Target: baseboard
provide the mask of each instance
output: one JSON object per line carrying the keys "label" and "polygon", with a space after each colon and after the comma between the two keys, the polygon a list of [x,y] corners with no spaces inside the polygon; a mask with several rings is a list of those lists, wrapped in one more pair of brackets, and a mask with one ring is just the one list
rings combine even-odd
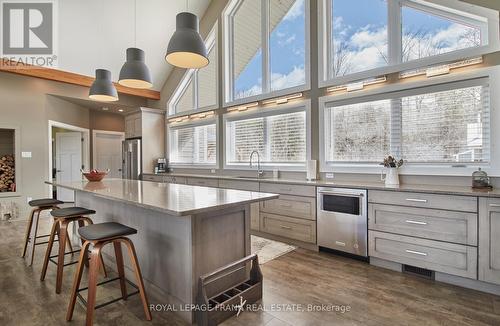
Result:
{"label": "baseboard", "polygon": [[251,234],[257,236],[285,243],[299,247],[305,249],[318,252],[319,251],[319,247],[315,244],[308,243],[291,239],[271,234],[254,230],[251,230]]}
{"label": "baseboard", "polygon": [[391,270],[398,272],[402,272],[402,264],[395,262],[389,261],[382,259],[374,257],[370,257],[370,265],[372,265],[383,268]]}
{"label": "baseboard", "polygon": [[500,285],[498,285],[481,281],[462,277],[452,275],[438,272],[435,272],[435,280],[437,281],[454,285],[479,291],[489,293],[495,295],[500,296]]}

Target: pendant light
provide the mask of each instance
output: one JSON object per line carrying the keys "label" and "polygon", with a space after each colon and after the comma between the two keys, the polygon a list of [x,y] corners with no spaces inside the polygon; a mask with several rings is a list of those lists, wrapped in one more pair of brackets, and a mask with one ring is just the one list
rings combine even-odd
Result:
{"label": "pendant light", "polygon": [[[176,30],[169,41],[166,57],[166,61],[175,66],[182,68],[201,68],[208,65],[209,61],[205,44],[199,33],[199,22],[197,16],[189,12],[182,12],[176,15]],[[188,5],[186,2],[186,6],[188,9]]]}
{"label": "pendant light", "polygon": [[[150,71],[145,63],[145,52],[139,48],[131,47],[126,50],[126,61],[120,71],[118,84],[131,88],[146,89],[151,88],[153,85]],[[137,45],[137,0],[134,1],[134,13],[135,17],[134,26],[134,44]]]}
{"label": "pendant light", "polygon": [[93,100],[101,101],[106,102],[118,101],[118,94],[116,89],[111,79],[111,73],[109,70],[101,69],[96,69],[95,73],[96,77],[93,83],[90,88],[89,94],[89,98]]}

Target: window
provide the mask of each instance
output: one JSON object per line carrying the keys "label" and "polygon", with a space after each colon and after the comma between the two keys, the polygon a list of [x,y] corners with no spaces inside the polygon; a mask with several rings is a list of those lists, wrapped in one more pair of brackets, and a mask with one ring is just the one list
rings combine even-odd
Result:
{"label": "window", "polygon": [[358,80],[407,69],[411,69],[478,56],[496,51],[499,47],[499,28],[498,11],[457,1],[448,3],[452,8],[437,4],[432,0],[357,0],[355,7],[350,0],[322,0],[320,4],[320,34],[319,51],[321,56],[320,67],[320,86],[325,86]]}
{"label": "window", "polygon": [[176,126],[171,124],[168,129],[169,151],[169,156],[170,164],[174,166],[200,166],[198,165],[212,166],[216,166],[217,148],[217,129],[215,121],[207,121],[202,124],[192,125],[193,124]]}
{"label": "window", "polygon": [[218,90],[217,85],[218,81],[217,74],[217,66],[216,27],[214,27],[205,42],[208,52],[209,63],[206,67],[199,69],[192,69],[187,71],[172,96],[168,104],[169,110],[169,115],[172,116],[196,110],[201,111],[213,109],[217,107],[218,101],[217,102]]}
{"label": "window", "polygon": [[489,88],[487,79],[483,78],[450,84],[446,84],[398,92],[393,95],[379,95],[369,101],[347,104],[326,103],[324,110],[323,140],[324,160],[329,165],[351,163],[380,163],[385,156],[391,154],[400,157],[409,163],[428,164],[467,164],[490,163],[489,134]]}
{"label": "window", "polygon": [[308,140],[307,131],[307,109],[303,106],[273,113],[273,109],[263,112],[240,114],[242,113],[228,114],[225,117],[225,136],[226,148],[225,159],[226,165],[244,166],[248,166],[251,152],[258,151],[260,155],[261,164],[269,166],[292,167],[296,166],[304,167],[307,157],[307,145]]}
{"label": "window", "polygon": [[306,85],[308,78],[307,40],[308,30],[307,22],[308,6],[308,0],[234,0],[229,5],[224,13],[225,21],[225,48],[229,50],[226,55],[225,72],[226,85],[225,94],[226,102],[241,101],[245,99],[291,89]]}

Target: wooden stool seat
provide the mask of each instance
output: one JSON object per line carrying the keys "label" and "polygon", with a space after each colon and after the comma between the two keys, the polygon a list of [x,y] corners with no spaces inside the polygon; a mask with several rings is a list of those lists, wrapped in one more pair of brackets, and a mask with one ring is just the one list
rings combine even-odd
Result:
{"label": "wooden stool seat", "polygon": [[[54,221],[50,235],[44,261],[40,280],[44,281],[46,274],[49,261],[57,265],[56,288],[56,293],[60,293],[62,288],[63,272],[64,267],[70,265],[79,263],[76,261],[65,263],[65,255],[72,254],[79,252],[82,253],[83,249],[84,239],[81,240],[82,248],[77,250],[72,250],[66,253],[64,249],[66,242],[69,241],[68,232],[68,225],[72,222],[78,222],[79,228],[83,228],[85,224],[89,225],[93,224],[92,219],[83,215],[88,215],[95,214],[95,211],[81,207],[69,207],[51,211],[51,215],[54,217]],[[51,255],[55,236],[58,233],[59,241],[59,249],[57,255]],[[101,256],[101,263],[105,275],[107,274]],[[88,258],[84,261],[88,266]],[[53,259],[57,257],[57,261]],[[86,251],[84,254],[87,255]]]}
{"label": "wooden stool seat", "polygon": [[[23,249],[21,256],[22,258],[26,257],[27,251],[28,251],[28,255],[29,267],[33,264],[34,255],[36,246],[46,244],[49,242],[47,241],[37,241],[38,239],[45,238],[50,236],[50,234],[38,235],[38,229],[40,214],[42,211],[49,210],[55,210],[59,209],[58,205],[62,204],[65,202],[56,199],[48,198],[44,198],[42,199],[37,199],[29,201],[28,204],[33,208],[28,219],[28,223],[25,235]],[[71,244],[71,242],[67,242],[70,251],[73,251]],[[58,242],[58,239],[54,240]],[[29,252],[28,250],[29,245]]]}
{"label": "wooden stool seat", "polygon": [[46,198],[42,199],[38,199],[29,201],[28,204],[32,207],[40,207],[38,208],[45,207],[51,207],[59,205],[64,204],[64,202],[56,199],[49,198]]}
{"label": "wooden stool seat", "polygon": [[116,222],[106,222],[104,223],[94,224],[79,229],[78,231],[81,237],[87,240],[93,241],[98,240],[108,239],[135,234],[137,233],[137,230]]}
{"label": "wooden stool seat", "polygon": [[[75,274],[66,320],[71,321],[77,297],[81,299],[86,306],[86,326],[93,325],[94,310],[117,301],[121,299],[125,300],[130,296],[136,294],[140,294],[146,318],[149,322],[152,318],[137,257],[133,243],[126,235],[136,234],[137,230],[119,223],[111,222],[95,224],[79,228],[78,232],[84,242]],[[105,245],[113,243],[115,253],[118,276],[119,277],[99,283],[97,281],[102,249]],[[120,280],[121,297],[98,305],[96,305],[96,298],[97,286],[116,280]],[[121,243],[127,247],[131,263],[134,270],[137,286],[125,278],[125,273]],[[90,263],[88,287],[84,288],[80,288],[80,284],[87,251],[91,244]],[[137,291],[127,294],[126,283],[132,285]],[[78,293],[84,290],[88,290],[87,301]]]}
{"label": "wooden stool seat", "polygon": [[89,209],[81,207],[70,207],[66,208],[62,208],[56,211],[52,211],[51,214],[54,217],[60,218],[64,218],[79,217],[87,215],[92,215],[96,213],[94,210]]}

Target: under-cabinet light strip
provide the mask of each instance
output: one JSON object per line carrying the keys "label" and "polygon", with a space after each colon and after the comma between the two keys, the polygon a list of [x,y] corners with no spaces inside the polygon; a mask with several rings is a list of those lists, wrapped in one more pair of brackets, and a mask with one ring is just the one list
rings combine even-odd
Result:
{"label": "under-cabinet light strip", "polygon": [[447,64],[434,66],[431,67],[412,70],[402,72],[398,75],[400,79],[409,78],[418,76],[422,76],[424,75],[428,77],[432,77],[450,73],[454,69],[466,67],[474,65],[481,64],[483,61],[482,55],[481,57],[476,57],[463,60]]}

